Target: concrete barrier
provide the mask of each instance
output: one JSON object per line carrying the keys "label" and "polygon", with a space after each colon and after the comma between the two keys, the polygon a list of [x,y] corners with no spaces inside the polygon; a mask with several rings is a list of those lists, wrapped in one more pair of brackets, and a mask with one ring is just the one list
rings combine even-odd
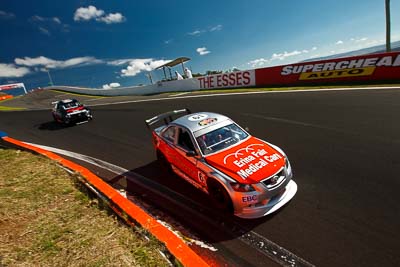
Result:
{"label": "concrete barrier", "polygon": [[286,65],[212,75],[180,80],[158,82],[152,85],[105,89],[95,89],[65,86],[55,86],[45,88],[47,89],[55,89],[82,94],[106,96],[135,95],[147,95],[168,92],[193,91],[198,90],[232,88],[255,87],[290,86],[330,85],[339,84],[373,83],[386,82],[400,82],[400,52],[373,54],[342,58],[305,62]]}
{"label": "concrete barrier", "polygon": [[189,79],[157,82],[156,84],[143,86],[126,87],[106,89],[98,89],[77,87],[65,86],[53,86],[47,87],[44,89],[50,89],[59,90],[81,94],[105,96],[137,95],[146,95],[157,94],[167,92],[172,92],[191,91],[208,89],[246,87],[252,87],[256,85],[255,80],[255,70],[250,70],[248,71],[243,71],[228,73],[224,73],[213,75],[198,77]]}

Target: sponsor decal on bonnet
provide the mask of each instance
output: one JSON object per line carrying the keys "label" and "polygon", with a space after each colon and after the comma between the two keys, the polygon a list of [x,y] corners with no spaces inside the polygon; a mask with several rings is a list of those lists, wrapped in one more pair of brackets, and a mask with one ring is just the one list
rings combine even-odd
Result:
{"label": "sponsor decal on bonnet", "polygon": [[240,168],[236,173],[244,180],[250,176],[256,173],[263,168],[269,164],[283,158],[278,153],[274,153],[268,156],[268,152],[263,148],[266,145],[262,144],[251,144],[244,148],[239,149],[234,153],[229,154],[225,156],[223,161],[225,165],[234,164],[235,166]]}

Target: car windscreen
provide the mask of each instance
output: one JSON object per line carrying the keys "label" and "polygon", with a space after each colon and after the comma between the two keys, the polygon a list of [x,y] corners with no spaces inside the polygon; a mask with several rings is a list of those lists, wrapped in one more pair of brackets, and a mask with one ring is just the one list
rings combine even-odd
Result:
{"label": "car windscreen", "polygon": [[205,155],[216,152],[231,146],[247,138],[248,134],[235,124],[233,123],[228,125],[227,125],[199,136],[196,139],[203,154]]}
{"label": "car windscreen", "polygon": [[62,104],[62,107],[65,109],[75,108],[79,106],[81,104],[77,101],[70,101],[72,102],[67,102]]}

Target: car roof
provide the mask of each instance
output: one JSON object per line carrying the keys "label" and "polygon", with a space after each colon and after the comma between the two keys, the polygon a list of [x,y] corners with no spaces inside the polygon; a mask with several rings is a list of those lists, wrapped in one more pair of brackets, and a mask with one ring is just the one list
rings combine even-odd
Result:
{"label": "car roof", "polygon": [[78,101],[74,99],[66,99],[58,101],[64,104]]}
{"label": "car roof", "polygon": [[222,122],[226,122],[227,121],[232,122],[231,119],[223,115],[215,113],[209,112],[198,112],[196,113],[192,113],[181,117],[173,121],[172,123],[178,125],[182,126],[188,129],[193,132],[194,132],[205,129],[212,125],[216,125]]}

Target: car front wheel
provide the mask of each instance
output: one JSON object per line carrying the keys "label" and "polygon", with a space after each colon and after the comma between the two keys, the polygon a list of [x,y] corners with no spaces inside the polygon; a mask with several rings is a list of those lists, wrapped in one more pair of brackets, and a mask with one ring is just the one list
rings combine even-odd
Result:
{"label": "car front wheel", "polygon": [[225,189],[220,183],[213,180],[210,180],[208,184],[208,189],[211,196],[216,207],[219,209],[226,211],[230,213],[233,213],[233,208],[232,201],[228,193]]}

